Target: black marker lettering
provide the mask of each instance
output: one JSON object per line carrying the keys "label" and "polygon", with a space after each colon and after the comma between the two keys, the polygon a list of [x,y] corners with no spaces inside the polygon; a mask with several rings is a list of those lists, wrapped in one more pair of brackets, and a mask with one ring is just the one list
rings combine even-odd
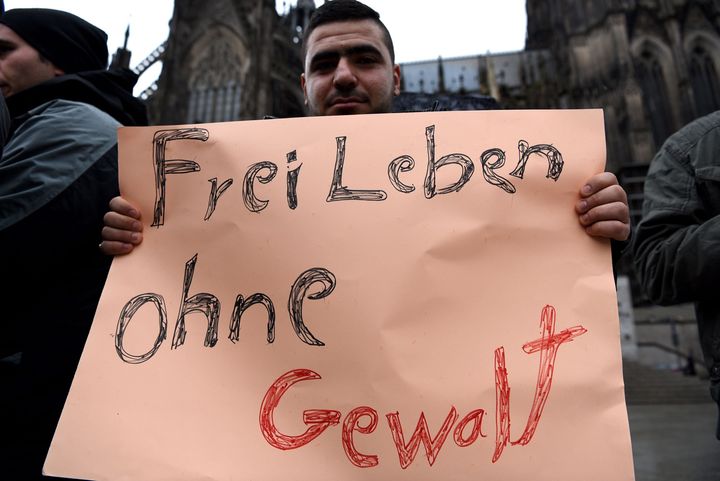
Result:
{"label": "black marker lettering", "polygon": [[217,205],[217,202],[221,195],[231,186],[233,182],[232,178],[225,180],[218,188],[218,183],[217,178],[213,178],[208,180],[211,182],[211,190],[209,199],[208,206],[204,220],[209,220],[213,213]]}
{"label": "black marker lettering", "polygon": [[548,162],[548,171],[546,177],[557,181],[562,171],[564,163],[561,153],[554,147],[548,144],[540,144],[530,147],[528,143],[524,140],[518,141],[518,149],[520,158],[517,167],[509,174],[515,177],[522,179],[528,158],[531,154],[536,153],[545,156]]}
{"label": "black marker lettering", "polygon": [[156,190],[155,205],[152,226],[158,227],[164,224],[166,187],[166,178],[167,174],[182,174],[200,171],[200,167],[198,163],[192,160],[178,159],[165,160],[165,156],[166,146],[167,142],[178,140],[194,140],[207,141],[209,137],[209,131],[205,129],[195,128],[186,128],[184,129],[175,129],[156,131],[153,138],[154,150],[155,184]]}
{"label": "black marker lettering", "polygon": [[388,176],[391,183],[396,190],[403,193],[412,193],[415,189],[414,185],[407,185],[401,182],[399,178],[399,173],[411,171],[414,168],[415,164],[413,157],[405,154],[394,159],[388,166]]}
{"label": "black marker lettering", "polygon": [[336,161],[332,185],[327,200],[329,202],[347,200],[381,201],[387,199],[387,194],[381,190],[369,190],[349,189],[342,185],[342,178],[344,166],[345,156],[346,137],[336,137],[337,146]]}
{"label": "black marker lettering", "polygon": [[[468,156],[458,153],[449,154],[435,161],[435,140],[434,136],[435,130],[435,126],[433,125],[426,128],[426,135],[428,159],[428,165],[424,184],[425,190],[425,198],[430,199],[437,194],[444,194],[452,192],[459,192],[462,187],[469,181],[474,172],[474,165],[472,161]],[[436,173],[439,168],[449,164],[455,164],[460,166],[462,170],[462,174],[456,183],[440,189],[436,189]]]}
{"label": "black marker lettering", "polygon": [[[505,152],[497,148],[485,150],[481,156],[481,164],[484,178],[487,182],[500,188],[506,192],[511,194],[516,192],[516,188],[506,179],[500,176],[493,171],[503,167],[506,159]],[[498,158],[496,162],[489,162],[492,157]]]}
{"label": "black marker lettering", "polygon": [[[150,293],[146,293],[133,297],[123,308],[119,317],[115,335],[115,345],[116,351],[119,356],[125,363],[136,364],[142,363],[150,359],[157,351],[162,343],[166,339],[167,327],[167,320],[166,307],[163,298],[156,294]],[[141,307],[148,302],[152,302],[155,306],[159,315],[159,327],[158,334],[151,349],[143,354],[137,355],[130,354],[124,349],[123,342],[124,335],[129,323],[132,318]]]}
{"label": "black marker lettering", "polygon": [[204,314],[208,321],[208,326],[204,343],[204,347],[212,347],[216,345],[220,308],[220,302],[214,295],[206,293],[199,293],[188,299],[188,293],[192,280],[197,259],[197,253],[186,264],[184,277],[182,299],[178,317],[174,332],[171,349],[175,349],[179,347],[184,343],[186,334],[185,323],[185,316],[190,313],[197,312]]}
{"label": "black marker lettering", "polygon": [[267,343],[273,343],[275,336],[275,310],[272,301],[267,295],[260,293],[255,293],[245,300],[241,294],[237,296],[231,319],[229,339],[234,343],[239,340],[241,318],[244,312],[250,307],[257,304],[263,305],[266,309],[268,314],[267,335]]}
{"label": "black marker lettering", "polygon": [[[287,185],[287,200],[289,208],[295,210],[298,204],[297,193],[297,186],[298,178],[302,164],[301,164],[293,168],[288,164]],[[296,151],[292,151],[287,154],[287,163],[290,164],[297,161]]]}
{"label": "black marker lettering", "polygon": [[[315,338],[305,325],[302,313],[304,297],[314,300],[323,299],[333,292],[336,284],[336,278],[331,272],[323,268],[311,268],[302,273],[293,284],[288,301],[288,309],[293,327],[298,337],[307,344],[317,346],[325,346],[323,342]],[[313,294],[307,295],[307,292],[313,283],[322,283],[322,290]]]}
{"label": "black marker lettering", "polygon": [[[277,165],[268,161],[264,161],[255,164],[250,167],[245,175],[243,191],[243,200],[247,209],[257,213],[265,209],[270,202],[266,200],[261,200],[256,197],[254,193],[254,182],[256,178],[262,184],[267,184],[275,178],[277,171]],[[259,172],[264,169],[269,170],[269,174],[265,176],[260,175]]]}

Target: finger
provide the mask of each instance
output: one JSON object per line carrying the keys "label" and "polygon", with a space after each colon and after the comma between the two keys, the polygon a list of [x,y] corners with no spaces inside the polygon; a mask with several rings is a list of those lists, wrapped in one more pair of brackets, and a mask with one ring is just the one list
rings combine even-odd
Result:
{"label": "finger", "polygon": [[132,217],[111,211],[105,214],[103,218],[104,225],[109,227],[136,232],[142,232],[143,229],[142,222]]}
{"label": "finger", "polygon": [[623,241],[628,239],[630,232],[630,225],[614,220],[612,221],[605,221],[597,222],[585,228],[587,233],[592,236],[612,239],[620,241]]}
{"label": "finger", "polygon": [[142,241],[142,233],[137,232],[105,226],[101,232],[101,237],[103,241],[114,241],[136,245],[140,244]]}
{"label": "finger", "polygon": [[621,203],[627,206],[627,195],[622,187],[616,184],[606,187],[588,197],[582,198],[576,203],[576,211],[579,213],[584,213],[596,207],[617,202]]}
{"label": "finger", "polygon": [[104,241],[100,243],[99,248],[102,253],[108,255],[124,255],[130,253],[134,249],[134,245],[127,243],[112,241]]}
{"label": "finger", "polygon": [[588,226],[594,223],[604,221],[618,221],[625,224],[629,223],[629,210],[626,204],[619,202],[615,202],[605,204],[595,207],[579,216],[579,220],[583,226]]}
{"label": "finger", "polygon": [[141,215],[140,210],[136,208],[129,202],[120,196],[116,196],[111,200],[109,204],[110,210],[119,214],[130,217],[136,219],[140,219]]}
{"label": "finger", "polygon": [[587,181],[580,191],[581,197],[588,197],[606,188],[615,185],[619,185],[615,175],[609,172],[602,172],[594,175],[589,179]]}

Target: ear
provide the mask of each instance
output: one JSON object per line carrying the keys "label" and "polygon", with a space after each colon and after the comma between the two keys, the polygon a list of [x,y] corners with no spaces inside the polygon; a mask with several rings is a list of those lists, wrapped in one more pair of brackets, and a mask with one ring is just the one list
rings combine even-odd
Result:
{"label": "ear", "polygon": [[396,97],[400,94],[401,76],[401,71],[400,66],[396,64],[393,68],[393,93]]}
{"label": "ear", "polygon": [[308,103],[307,86],[306,79],[304,73],[301,73],[300,78],[300,82],[304,97],[305,105],[309,104]]}

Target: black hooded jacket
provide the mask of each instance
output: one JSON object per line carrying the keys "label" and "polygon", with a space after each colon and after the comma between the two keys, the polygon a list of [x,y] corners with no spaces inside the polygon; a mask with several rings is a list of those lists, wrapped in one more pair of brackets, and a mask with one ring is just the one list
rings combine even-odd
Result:
{"label": "black hooded jacket", "polygon": [[116,129],[121,125],[147,125],[145,106],[131,94],[137,76],[128,71],[98,71],[64,75],[9,97],[7,103],[11,118],[10,136],[0,161],[0,288],[7,303],[0,313],[0,449],[0,464],[3,468],[3,479],[41,480],[41,469],[77,365],[112,260],[98,251],[103,216],[112,197],[118,195]]}
{"label": "black hooded jacket", "polygon": [[52,100],[61,99],[86,103],[96,107],[110,115],[123,125],[128,126],[147,125],[148,122],[145,105],[132,95],[132,90],[137,80],[137,75],[126,69],[92,71],[60,76],[14,95],[6,99],[11,117],[16,119],[36,107]]}

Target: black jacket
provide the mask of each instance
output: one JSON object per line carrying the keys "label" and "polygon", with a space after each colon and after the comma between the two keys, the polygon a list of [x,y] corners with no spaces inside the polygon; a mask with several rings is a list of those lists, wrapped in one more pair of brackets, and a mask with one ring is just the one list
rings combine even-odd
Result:
{"label": "black jacket", "polygon": [[59,77],[6,99],[12,118],[11,134],[0,164],[0,287],[7,302],[0,312],[0,452],[3,479],[32,480],[41,478],[41,469],[77,365],[111,261],[98,250],[103,217],[110,199],[118,194],[116,128],[120,125],[146,125],[145,106],[132,96],[133,74],[126,72],[90,72]]}

